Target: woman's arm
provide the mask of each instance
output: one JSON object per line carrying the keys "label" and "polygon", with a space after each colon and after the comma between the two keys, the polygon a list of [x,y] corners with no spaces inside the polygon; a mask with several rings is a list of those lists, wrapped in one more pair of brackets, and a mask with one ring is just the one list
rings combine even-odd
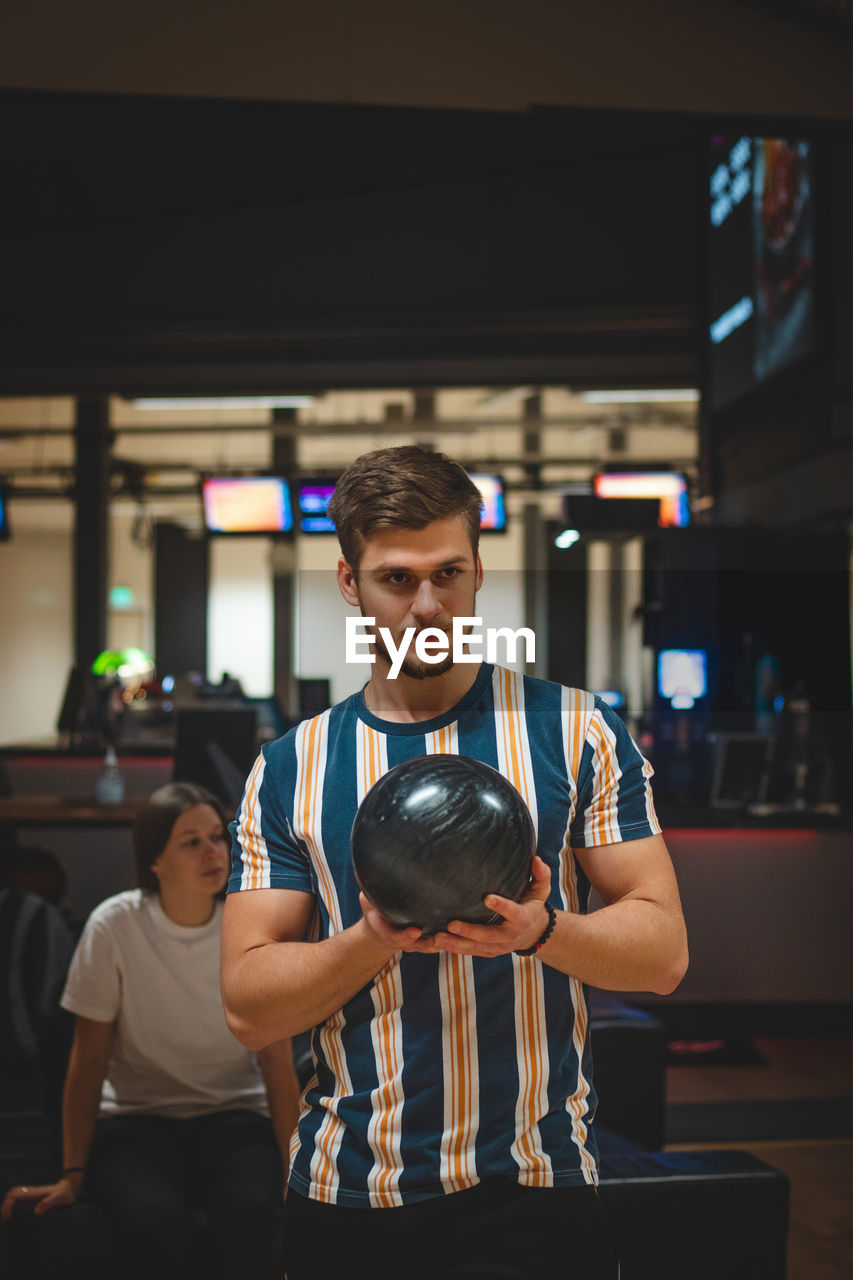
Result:
{"label": "woman's arm", "polygon": [[[63,1094],[63,1169],[81,1169],[85,1167],[98,1114],[102,1087],[108,1064],[115,1025],[77,1016]],[[55,1207],[73,1203],[79,1195],[84,1176],[82,1172],[65,1173],[53,1184],[11,1189],[4,1199],[0,1215],[4,1220],[10,1216],[17,1202],[34,1202],[34,1214],[39,1215]]]}
{"label": "woman's arm", "polygon": [[266,1087],[271,1119],[281,1156],[285,1185],[289,1170],[289,1144],[298,1119],[298,1102],[300,1090],[294,1064],[291,1039],[287,1038],[269,1045],[258,1053],[258,1059]]}
{"label": "woman's arm", "polygon": [[[63,1168],[85,1167],[98,1114],[103,1083],[107,1072],[114,1031],[114,1023],[100,1022],[77,1015],[63,1098]],[[79,1192],[83,1174],[72,1175],[75,1194]]]}

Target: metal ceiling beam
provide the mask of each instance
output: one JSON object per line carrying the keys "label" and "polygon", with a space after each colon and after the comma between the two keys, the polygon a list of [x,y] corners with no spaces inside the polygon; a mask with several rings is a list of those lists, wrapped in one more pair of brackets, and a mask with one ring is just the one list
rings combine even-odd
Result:
{"label": "metal ceiling beam", "polygon": [[[608,457],[570,456],[542,459],[541,455],[518,454],[511,457],[496,457],[486,456],[466,461],[465,466],[484,471],[505,471],[513,467],[540,465],[544,473],[555,467],[581,467],[593,470],[617,460]],[[55,498],[70,499],[74,493],[74,480],[67,470],[40,469],[43,477],[54,473],[63,484],[56,487],[11,484],[8,488],[8,497],[17,500]],[[110,499],[132,496],[140,500],[151,498],[196,496],[199,491],[197,484],[161,485],[145,485],[131,494],[123,488],[111,490]],[[623,460],[626,469],[660,468],[689,472],[696,468],[696,458],[692,457],[667,458],[665,463],[658,458],[643,459],[633,458]],[[293,479],[321,474],[333,475],[343,470],[346,464],[290,471]],[[259,468],[212,468],[199,468],[207,475],[259,474]],[[506,478],[507,490],[528,491],[531,487],[527,480],[517,481]],[[558,489],[565,481],[551,479],[545,474],[542,478],[543,489]],[[5,473],[7,480],[14,480],[15,471]],[[194,470],[188,466],[181,466],[179,470]]]}
{"label": "metal ceiling beam", "polygon": [[[666,403],[659,404],[613,405],[605,414],[585,416],[480,418],[419,418],[354,422],[224,423],[189,424],[174,420],[167,422],[111,427],[115,437],[164,435],[267,434],[276,438],[315,438],[366,434],[397,435],[411,432],[420,434],[469,433],[484,430],[523,430],[607,428],[615,419],[635,425],[654,425],[669,429],[695,426],[695,409],[688,415]],[[74,427],[52,428],[10,425],[0,428],[0,440],[65,438],[74,436]]]}

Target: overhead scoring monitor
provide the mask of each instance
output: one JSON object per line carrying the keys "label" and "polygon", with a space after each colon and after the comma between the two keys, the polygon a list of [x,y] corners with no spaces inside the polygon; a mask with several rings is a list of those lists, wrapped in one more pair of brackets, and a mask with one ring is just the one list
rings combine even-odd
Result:
{"label": "overhead scoring monitor", "polygon": [[814,149],[805,139],[718,134],[711,138],[708,170],[707,339],[709,394],[712,409],[718,409],[743,395],[813,348],[815,340]]}
{"label": "overhead scoring monitor", "polygon": [[483,501],[483,510],[481,518],[481,532],[507,532],[507,520],[505,486],[503,479],[500,475],[489,473],[469,473],[469,477],[480,491]]}
{"label": "overhead scoring monitor", "polygon": [[276,476],[217,476],[204,478],[201,483],[205,528],[209,533],[224,534],[258,534],[279,535],[292,532],[293,520],[289,486],[284,478]]}

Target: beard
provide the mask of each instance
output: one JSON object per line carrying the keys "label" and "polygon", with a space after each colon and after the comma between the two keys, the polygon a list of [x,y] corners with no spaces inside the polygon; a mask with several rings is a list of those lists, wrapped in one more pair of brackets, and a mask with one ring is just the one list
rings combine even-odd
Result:
{"label": "beard", "polygon": [[[417,656],[415,649],[416,634],[412,639],[400,669],[400,674],[415,680],[422,680],[436,677],[444,674],[452,668],[454,664],[452,649],[451,628],[442,626],[436,628],[444,633],[449,650],[446,655],[440,662],[426,663]],[[375,641],[377,651],[391,666],[392,658],[382,636],[377,631]],[[399,645],[402,636],[398,635],[394,637],[394,644]]]}

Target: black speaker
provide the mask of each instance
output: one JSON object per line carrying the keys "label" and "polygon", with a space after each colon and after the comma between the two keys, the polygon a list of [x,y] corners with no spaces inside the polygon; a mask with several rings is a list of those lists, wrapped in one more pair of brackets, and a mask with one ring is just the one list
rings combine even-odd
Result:
{"label": "black speaker", "polygon": [[564,496],[562,507],[565,526],[577,529],[582,535],[593,534],[622,533],[626,535],[643,533],[659,528],[660,499],[630,498],[600,498],[591,494],[573,495]]}
{"label": "black speaker", "polygon": [[255,707],[220,707],[206,708],[180,708],[176,714],[176,737],[172,780],[194,782],[207,788],[227,806],[235,809],[241,799],[245,781],[253,765],[257,752],[257,712]]}

